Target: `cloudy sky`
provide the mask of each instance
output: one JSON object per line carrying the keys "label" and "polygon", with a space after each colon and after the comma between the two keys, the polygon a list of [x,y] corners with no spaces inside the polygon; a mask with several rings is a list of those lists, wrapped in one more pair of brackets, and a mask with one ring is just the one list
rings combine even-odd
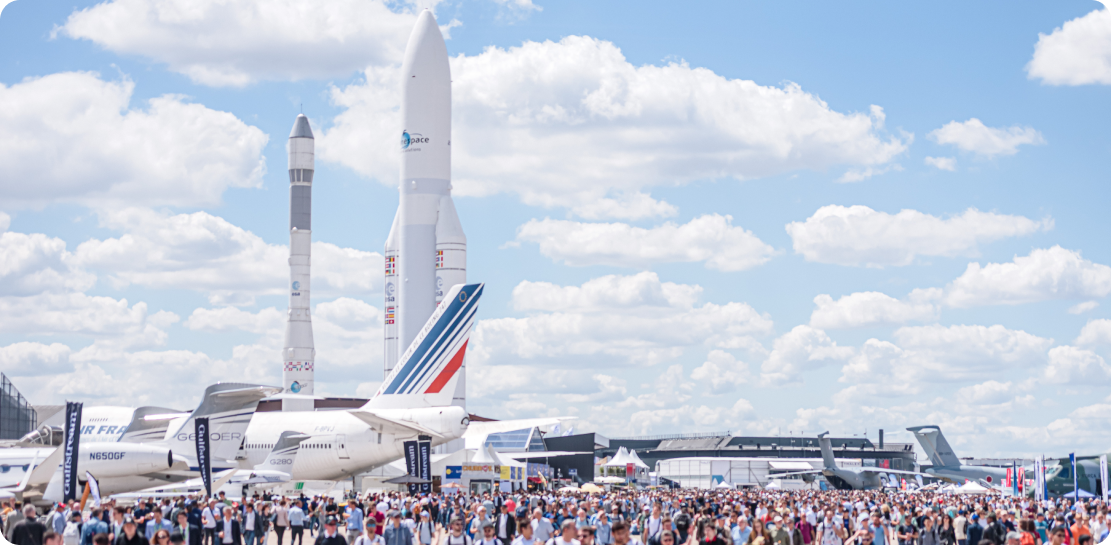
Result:
{"label": "cloudy sky", "polygon": [[906,426],[939,423],[962,455],[1057,453],[1111,448],[1111,243],[1111,189],[1111,10],[1092,0],[958,2],[606,2],[567,0],[121,0],[61,2],[17,0],[0,14],[0,368],[32,402],[192,406],[205,385],[221,379],[279,383],[289,236],[285,142],[295,116],[303,109],[317,134],[313,262],[318,394],[370,395],[382,378],[382,249],[397,203],[398,66],[417,11],[431,6],[448,38],[453,77],[454,183],[457,208],[469,238],[469,278],[488,285],[468,360],[470,410],[493,418],[578,415],[577,428],[615,436],[717,430],[754,434],[874,435],[883,427],[891,440],[910,440]]}

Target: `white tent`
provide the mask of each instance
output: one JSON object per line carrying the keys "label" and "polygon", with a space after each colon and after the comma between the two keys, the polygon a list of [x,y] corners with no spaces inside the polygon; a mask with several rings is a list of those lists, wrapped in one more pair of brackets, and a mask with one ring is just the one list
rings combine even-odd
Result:
{"label": "white tent", "polygon": [[779,483],[773,481],[765,486],[764,488],[767,489],[779,489],[781,488]]}
{"label": "white tent", "polygon": [[494,448],[488,446],[481,449],[475,449],[473,457],[468,461],[473,465],[494,465],[496,466],[505,465],[501,459],[493,449]]}
{"label": "white tent", "polygon": [[962,494],[987,494],[990,490],[975,482],[971,481],[957,488],[954,492]]}
{"label": "white tent", "polygon": [[721,481],[717,486],[716,484],[715,488],[720,489],[732,489],[733,487],[728,483],[724,481]]}
{"label": "white tent", "polygon": [[628,463],[635,463],[635,460],[629,455],[629,451],[624,447],[620,447],[617,453],[607,462],[602,467],[619,467],[623,468],[627,466]]}
{"label": "white tent", "polygon": [[629,454],[633,462],[638,468],[649,469],[649,466],[642,461],[634,450],[630,450]]}

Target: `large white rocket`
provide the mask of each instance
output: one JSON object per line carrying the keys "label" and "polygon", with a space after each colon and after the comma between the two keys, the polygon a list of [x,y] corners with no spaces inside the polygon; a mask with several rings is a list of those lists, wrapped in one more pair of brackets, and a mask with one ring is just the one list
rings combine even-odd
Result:
{"label": "large white rocket", "polygon": [[[283,410],[313,410],[314,372],[315,351],[310,313],[311,204],[311,194],[314,169],[314,137],[307,117],[302,114],[297,117],[288,141],[288,169],[290,180],[290,292],[289,307],[282,354],[283,358],[283,383],[286,394],[296,394],[291,398],[282,399]],[[306,396],[299,399],[296,395]]]}
{"label": "large white rocket", "polygon": [[[464,284],[466,280],[466,240],[451,197],[451,79],[447,49],[441,32],[430,10],[423,10],[419,17],[408,42],[402,67],[400,204],[385,246],[385,376],[389,375],[401,354],[401,347],[407,348],[431,315],[439,301],[455,284]],[[465,406],[465,367],[463,367],[453,400],[454,405]]]}

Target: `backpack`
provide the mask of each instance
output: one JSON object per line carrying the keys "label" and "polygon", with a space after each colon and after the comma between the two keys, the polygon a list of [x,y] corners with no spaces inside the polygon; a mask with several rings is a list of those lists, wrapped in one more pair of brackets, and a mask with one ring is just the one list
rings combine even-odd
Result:
{"label": "backpack", "polygon": [[1036,541],[1033,535],[1029,532],[1022,532],[1021,538],[1020,545],[1035,545]]}

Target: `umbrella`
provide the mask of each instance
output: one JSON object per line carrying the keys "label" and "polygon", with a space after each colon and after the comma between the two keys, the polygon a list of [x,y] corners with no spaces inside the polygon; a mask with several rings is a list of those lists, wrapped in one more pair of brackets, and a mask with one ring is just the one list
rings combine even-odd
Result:
{"label": "umbrella", "polygon": [[560,492],[579,492],[580,490],[579,488],[572,486],[566,486],[559,489]]}
{"label": "umbrella", "polygon": [[385,484],[430,484],[431,481],[407,474],[384,481]]}
{"label": "umbrella", "polygon": [[579,490],[589,493],[600,493],[604,491],[604,489],[592,483],[586,483],[579,488]]}

